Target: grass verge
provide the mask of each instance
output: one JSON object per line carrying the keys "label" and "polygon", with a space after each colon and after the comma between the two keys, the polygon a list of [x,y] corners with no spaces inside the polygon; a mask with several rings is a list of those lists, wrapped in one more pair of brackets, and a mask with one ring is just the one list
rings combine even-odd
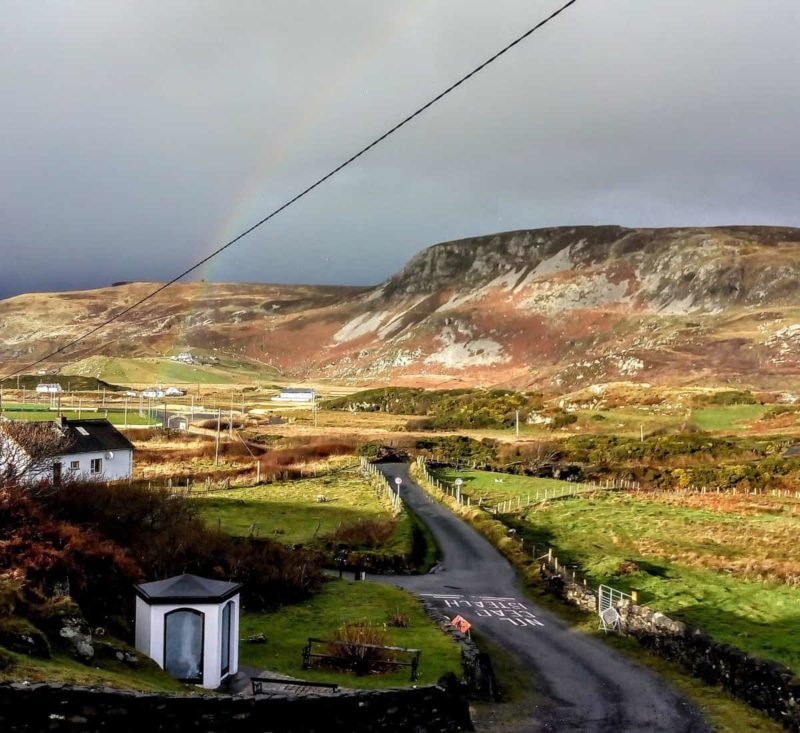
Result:
{"label": "grass verge", "polygon": [[[243,613],[241,617],[241,637],[264,633],[266,644],[242,644],[240,648],[240,664],[311,680],[336,683],[348,687],[371,689],[436,683],[443,674],[451,671],[461,677],[460,649],[457,644],[427,616],[418,600],[406,591],[387,585],[339,580],[327,581],[321,591],[306,603],[284,607],[277,612],[266,614]],[[389,644],[421,650],[420,676],[416,683],[411,682],[409,670],[360,677],[350,674],[323,669],[302,670],[301,652],[309,636],[330,640],[341,625],[349,622],[365,622],[373,624],[387,624]],[[406,616],[410,624],[405,628],[390,627],[388,623],[395,610]]]}

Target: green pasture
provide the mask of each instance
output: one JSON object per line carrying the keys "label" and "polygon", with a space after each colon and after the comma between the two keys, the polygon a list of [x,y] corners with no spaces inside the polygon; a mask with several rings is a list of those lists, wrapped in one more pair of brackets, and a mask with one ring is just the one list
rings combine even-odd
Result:
{"label": "green pasture", "polygon": [[[461,676],[460,650],[454,641],[431,621],[416,598],[407,592],[389,585],[332,580],[324,584],[321,591],[306,602],[285,607],[273,613],[266,614],[242,612],[240,631],[242,638],[262,633],[266,638],[266,644],[242,644],[240,648],[240,662],[245,665],[315,681],[338,683],[343,686],[370,689],[435,683],[444,673],[451,672]],[[362,676],[322,669],[303,670],[301,652],[309,636],[329,640],[342,624],[360,622],[386,626],[388,644],[421,650],[419,681],[411,682],[409,669],[386,674]],[[389,626],[390,619],[398,610],[409,622],[407,629]]]}
{"label": "green pasture", "polygon": [[486,504],[493,505],[503,501],[520,499],[521,503],[526,503],[529,495],[532,501],[545,496],[564,495],[575,489],[576,484],[565,481],[476,470],[457,470],[449,468],[443,468],[430,471],[433,476],[452,485],[457,478],[463,479],[462,494],[470,497],[473,504],[483,499]]}
{"label": "green pasture", "polygon": [[742,431],[750,424],[758,420],[770,409],[770,405],[748,404],[743,404],[696,409],[692,411],[692,422],[701,429],[707,431]]}
{"label": "green pasture", "polygon": [[[65,375],[88,375],[116,384],[160,384],[164,385],[177,384],[231,384],[243,381],[254,381],[274,378],[277,372],[273,368],[253,362],[226,357],[214,357],[218,360],[212,364],[187,364],[166,358],[154,357],[131,358],[121,357],[93,356],[66,366],[61,372]],[[189,349],[194,356],[201,356],[197,349]]]}
{"label": "green pasture", "polygon": [[[148,418],[146,414],[141,416],[136,408],[128,408],[126,421],[125,410],[113,409],[83,409],[79,411],[75,409],[62,409],[60,415],[70,420],[81,419],[91,419],[106,418],[113,424],[117,426],[129,425],[134,426],[150,425],[157,424],[158,420]],[[3,403],[2,415],[8,419],[32,421],[41,420],[56,420],[59,415],[58,411],[51,410],[48,405],[40,405],[12,403]]]}
{"label": "green pasture", "polygon": [[557,501],[527,512],[521,520],[512,523],[523,538],[541,548],[552,547],[563,565],[574,563],[593,585],[604,583],[624,591],[637,590],[641,602],[667,614],[702,628],[718,639],[800,671],[800,639],[795,632],[800,619],[800,590],[795,587],[800,560],[796,537],[797,520],[791,505],[778,504],[773,511],[738,513],[691,508],[650,498],[616,493]]}
{"label": "green pasture", "polygon": [[[258,535],[291,544],[306,544],[331,534],[340,526],[366,519],[387,518],[391,516],[388,501],[354,470],[349,472],[340,470],[321,477],[280,482],[201,496],[195,499],[201,516],[210,524],[233,536],[249,536],[254,525]],[[396,549],[401,552],[410,547],[412,528],[407,513],[402,514],[388,550]],[[324,503],[317,500],[321,496],[325,497]]]}

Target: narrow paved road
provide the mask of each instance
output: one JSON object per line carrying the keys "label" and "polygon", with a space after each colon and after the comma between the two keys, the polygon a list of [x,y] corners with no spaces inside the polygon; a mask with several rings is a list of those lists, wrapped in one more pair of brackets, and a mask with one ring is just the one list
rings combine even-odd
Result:
{"label": "narrow paved road", "polygon": [[391,581],[433,601],[450,616],[461,615],[492,641],[515,654],[533,672],[542,691],[543,704],[527,731],[549,731],[703,733],[711,730],[697,709],[656,675],[622,656],[601,642],[574,630],[559,618],[530,602],[524,595],[514,570],[501,554],[484,538],[445,507],[434,501],[410,478],[408,464],[380,464],[381,469],[392,482],[396,476],[403,480],[401,492],[404,499],[429,527],[443,551],[443,561],[436,573],[414,577],[394,577]]}

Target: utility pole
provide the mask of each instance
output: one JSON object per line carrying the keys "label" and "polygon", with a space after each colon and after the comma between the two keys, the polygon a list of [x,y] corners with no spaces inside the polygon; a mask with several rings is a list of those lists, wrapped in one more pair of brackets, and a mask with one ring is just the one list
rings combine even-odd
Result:
{"label": "utility pole", "polygon": [[216,437],[215,446],[215,467],[219,464],[220,435],[221,423],[221,410],[222,409],[218,408],[218,416]]}
{"label": "utility pole", "polygon": [[640,427],[640,442],[644,442],[643,428],[643,424],[641,424]]}
{"label": "utility pole", "polygon": [[229,440],[232,441],[233,437],[233,413],[234,393],[232,389],[231,394],[231,398],[229,416]]}
{"label": "utility pole", "polygon": [[124,427],[127,427],[128,404],[128,402],[127,397],[124,401]]}
{"label": "utility pole", "polygon": [[519,418],[519,410],[515,410],[515,419],[516,437],[519,438],[520,431]]}
{"label": "utility pole", "polygon": [[191,395],[191,406],[190,417],[190,421],[193,421],[194,417],[195,397],[194,395]]}
{"label": "utility pole", "polygon": [[165,399],[164,404],[164,430],[168,429],[168,420],[167,403]]}
{"label": "utility pole", "polygon": [[78,419],[80,420],[82,416],[82,398],[78,398]]}
{"label": "utility pole", "polygon": [[314,392],[312,402],[312,409],[314,421],[314,428],[317,429],[318,424],[318,420],[317,416],[318,414],[316,396],[316,392]]}

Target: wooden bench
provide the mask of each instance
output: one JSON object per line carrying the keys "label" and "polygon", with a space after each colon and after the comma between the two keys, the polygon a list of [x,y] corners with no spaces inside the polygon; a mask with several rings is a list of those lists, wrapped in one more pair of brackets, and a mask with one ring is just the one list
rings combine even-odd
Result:
{"label": "wooden bench", "polygon": [[[410,668],[412,682],[417,680],[421,650],[400,647],[327,640],[309,637],[307,643],[302,650],[303,669],[310,669],[315,660],[336,662],[360,675],[367,674],[375,667],[401,668],[405,667]],[[410,657],[407,661],[394,659],[366,660],[353,659],[349,656],[338,655],[334,653],[319,651],[314,651],[314,645],[322,645],[329,648],[345,647],[369,650],[370,649],[404,654]]]}
{"label": "wooden bench", "polygon": [[327,689],[335,693],[340,689],[338,684],[278,678],[266,677],[251,677],[252,690],[254,695],[263,694],[263,684],[273,684],[278,685]]}

